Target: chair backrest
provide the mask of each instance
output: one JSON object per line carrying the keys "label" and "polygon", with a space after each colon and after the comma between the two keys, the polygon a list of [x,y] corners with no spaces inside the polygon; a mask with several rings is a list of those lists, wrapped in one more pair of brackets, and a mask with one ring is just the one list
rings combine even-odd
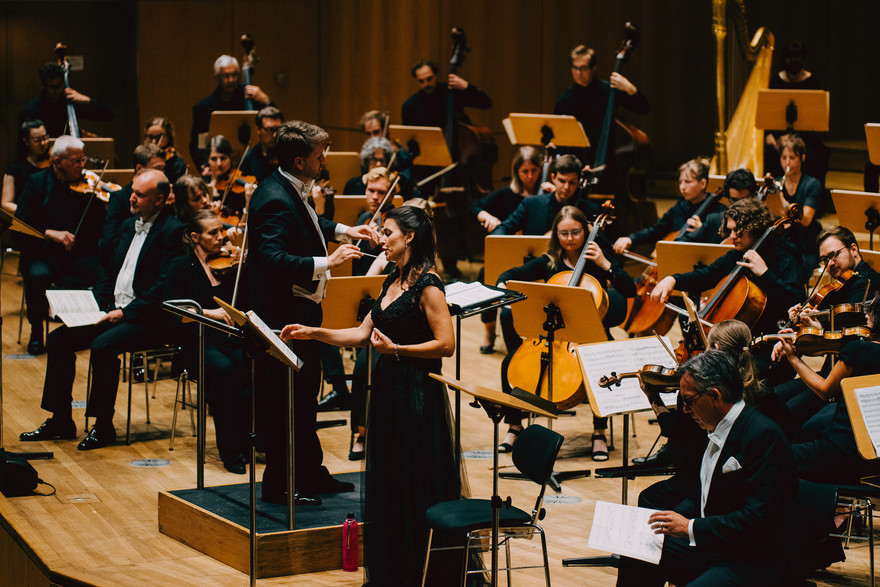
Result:
{"label": "chair backrest", "polygon": [[563,441],[563,436],[554,431],[533,423],[522,431],[513,447],[512,456],[513,462],[519,471],[536,483],[543,486],[548,482],[553,470],[554,464]]}

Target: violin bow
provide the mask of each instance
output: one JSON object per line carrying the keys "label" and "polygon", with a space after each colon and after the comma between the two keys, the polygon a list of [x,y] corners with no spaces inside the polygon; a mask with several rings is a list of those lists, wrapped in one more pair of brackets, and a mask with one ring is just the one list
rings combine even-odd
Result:
{"label": "violin bow", "polygon": [[[384,208],[388,201],[389,197],[392,197],[395,189],[399,181],[400,177],[398,174],[398,176],[391,185],[389,189],[373,216],[367,224],[371,224],[376,221],[381,214]],[[358,239],[353,245],[358,246],[363,240],[363,239]]]}
{"label": "violin bow", "polygon": [[656,330],[653,330],[653,333],[660,343],[670,356],[672,358],[673,362],[676,366],[679,364],[677,359],[675,355]]}
{"label": "violin bow", "polygon": [[[682,298],[687,309],[688,315],[691,321],[697,322],[698,316],[696,308],[693,301],[686,294],[682,296]],[[699,327],[698,330],[705,350],[709,348],[709,347],[705,333],[702,327]],[[700,322],[704,322],[701,319]]]}
{"label": "violin bow", "polygon": [[220,201],[220,207],[221,211],[225,203],[226,199],[234,181],[234,177],[236,173],[240,173],[240,169],[243,162],[251,148],[251,145],[247,145],[244,152],[241,157],[235,170],[236,171],[230,174],[230,178],[224,191]]}
{"label": "violin bow", "polygon": [[[90,192],[90,196],[86,206],[74,232],[74,241],[79,231],[92,203],[96,196],[96,189],[92,189]],[[100,185],[104,174],[109,164],[109,159],[105,161],[104,167],[101,172],[96,183],[96,187]]]}

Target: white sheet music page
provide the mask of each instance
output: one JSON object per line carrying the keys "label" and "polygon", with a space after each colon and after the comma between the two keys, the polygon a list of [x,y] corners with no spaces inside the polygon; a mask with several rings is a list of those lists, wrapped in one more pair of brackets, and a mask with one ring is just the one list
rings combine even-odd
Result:
{"label": "white sheet music page", "polygon": [[[591,407],[596,415],[603,416],[650,409],[650,403],[640,387],[637,377],[623,379],[618,386],[603,388],[598,385],[600,378],[615,373],[620,374],[634,372],[649,364],[660,365],[669,368],[674,368],[674,361],[655,336],[580,345],[576,348],[582,371],[597,405]],[[668,407],[676,404],[676,393],[663,393],[659,395]],[[664,343],[671,348],[669,338],[664,336]]]}
{"label": "white sheet music page", "polygon": [[466,308],[487,301],[502,297],[504,293],[487,287],[478,282],[467,283],[461,282],[456,282],[445,285],[445,292],[448,304],[456,304],[461,307]]}
{"label": "white sheet music page", "polygon": [[49,304],[49,312],[51,316],[57,316],[70,328],[95,324],[107,313],[100,311],[92,290],[47,290],[46,294]]}
{"label": "white sheet music page", "polygon": [[647,520],[655,510],[601,501],[596,501],[593,522],[588,543],[591,548],[625,556],[658,565],[661,557],[664,535],[653,533]]}
{"label": "white sheet music page", "polygon": [[855,393],[862,416],[865,422],[868,433],[877,455],[880,456],[880,386],[855,389]]}

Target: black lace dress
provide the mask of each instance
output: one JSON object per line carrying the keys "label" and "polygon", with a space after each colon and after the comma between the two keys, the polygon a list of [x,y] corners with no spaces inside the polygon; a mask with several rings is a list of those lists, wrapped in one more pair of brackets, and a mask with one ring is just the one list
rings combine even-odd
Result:
{"label": "black lace dress", "polygon": [[[445,386],[428,375],[441,372],[441,358],[429,359],[400,356],[398,360],[392,355],[380,355],[373,373],[373,384],[367,421],[368,431],[365,490],[365,560],[370,586],[419,586],[427,544],[426,509],[435,503],[459,498],[461,491],[461,478],[455,467],[450,410]],[[444,288],[436,274],[424,272],[412,287],[382,310],[382,302],[390,285],[398,276],[396,270],[384,283],[382,293],[373,306],[371,315],[374,327],[401,346],[422,343],[433,339],[434,335],[420,304],[422,292],[428,287]],[[443,584],[440,572],[436,572],[433,559],[428,583]]]}

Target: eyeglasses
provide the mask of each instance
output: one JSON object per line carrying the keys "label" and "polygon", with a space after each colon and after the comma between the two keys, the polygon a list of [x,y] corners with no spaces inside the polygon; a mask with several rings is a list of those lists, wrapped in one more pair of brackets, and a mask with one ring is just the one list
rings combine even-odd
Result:
{"label": "eyeglasses", "polygon": [[698,398],[706,392],[700,392],[688,397],[686,397],[680,393],[679,396],[685,406],[689,409],[693,409],[693,404],[696,400]]}
{"label": "eyeglasses", "polygon": [[828,255],[819,258],[820,263],[823,265],[827,265],[831,261],[837,258],[839,254],[847,248],[845,246]]}
{"label": "eyeglasses", "polygon": [[561,238],[575,238],[581,235],[585,231],[582,229],[574,229],[576,230],[564,231],[558,231],[557,235]]}

